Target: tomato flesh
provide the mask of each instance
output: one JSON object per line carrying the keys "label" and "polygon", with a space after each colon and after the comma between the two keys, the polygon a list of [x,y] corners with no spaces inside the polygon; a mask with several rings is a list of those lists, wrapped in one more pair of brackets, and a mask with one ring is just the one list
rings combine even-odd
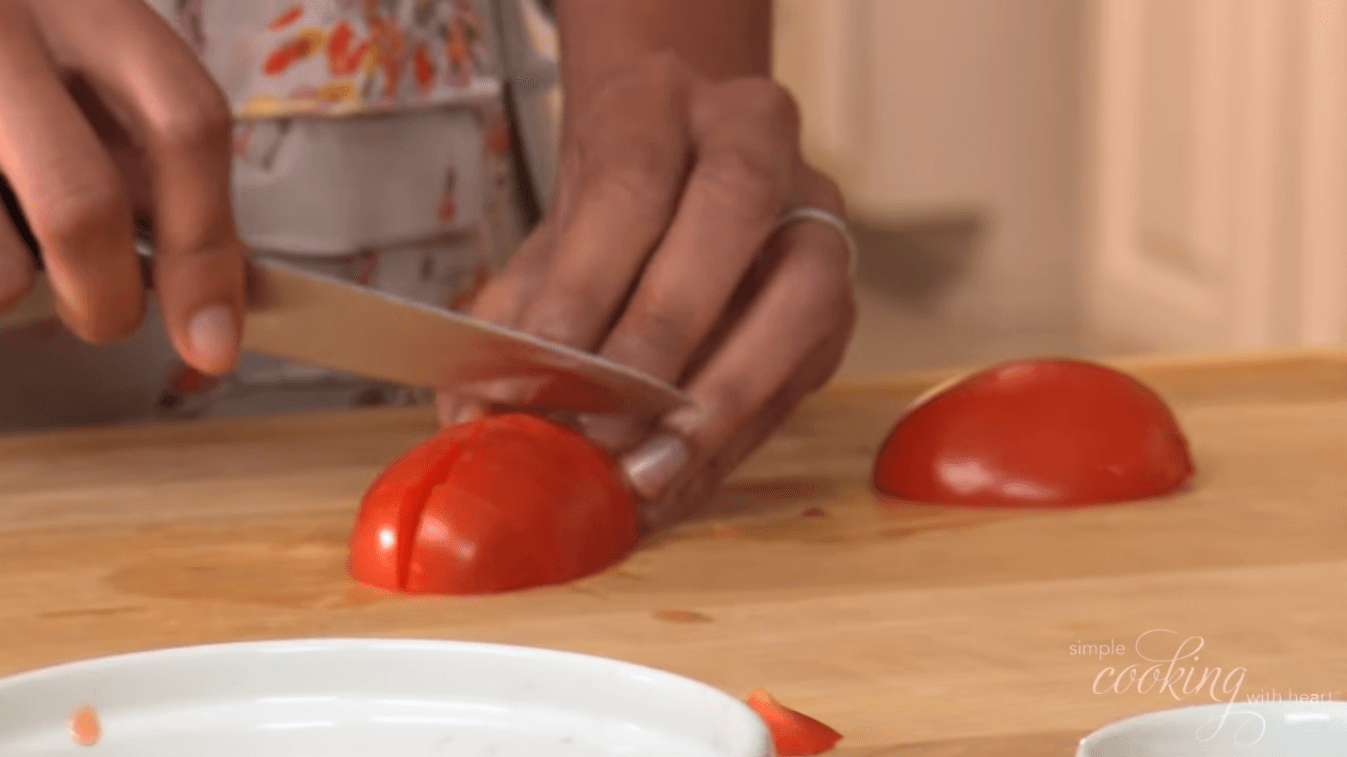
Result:
{"label": "tomato flesh", "polygon": [[1174,492],[1189,481],[1194,472],[1189,446],[1173,413],[1156,393],[1127,374],[1091,362],[1070,360],[1034,360],[1003,363],[949,385],[913,406],[895,425],[875,459],[873,485],[881,493],[906,500],[942,504],[985,506],[1078,506],[1157,497]]}
{"label": "tomato flesh", "polygon": [[563,583],[600,571],[621,559],[633,547],[639,535],[635,497],[617,472],[611,457],[580,434],[553,422],[525,414],[506,414],[451,427],[400,457],[374,482],[364,498],[352,539],[350,569],[355,579],[382,588],[413,593],[481,594]]}
{"label": "tomato flesh", "polygon": [[811,757],[831,750],[842,738],[841,734],[818,720],[780,704],[765,691],[759,689],[753,691],[747,699],[747,703],[763,720],[771,734],[777,757]]}

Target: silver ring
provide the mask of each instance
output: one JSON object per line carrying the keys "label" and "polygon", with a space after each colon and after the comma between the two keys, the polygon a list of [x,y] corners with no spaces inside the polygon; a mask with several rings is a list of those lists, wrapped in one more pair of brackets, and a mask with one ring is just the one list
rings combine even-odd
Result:
{"label": "silver ring", "polygon": [[783,213],[777,220],[773,230],[774,233],[791,224],[801,221],[816,221],[826,224],[838,232],[842,238],[846,246],[848,257],[848,275],[853,281],[856,277],[859,256],[857,244],[846,220],[836,214],[825,209],[811,206],[803,206]]}

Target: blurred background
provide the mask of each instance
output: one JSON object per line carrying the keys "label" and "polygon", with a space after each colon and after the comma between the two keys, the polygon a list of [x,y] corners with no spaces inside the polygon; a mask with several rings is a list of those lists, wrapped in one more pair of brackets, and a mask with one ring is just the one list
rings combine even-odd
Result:
{"label": "blurred background", "polygon": [[777,73],[803,104],[808,154],[843,184],[862,245],[859,330],[839,378],[856,378],[902,369],[972,365],[1013,356],[1215,351],[1337,343],[1347,336],[1347,151],[1347,0],[777,0]]}

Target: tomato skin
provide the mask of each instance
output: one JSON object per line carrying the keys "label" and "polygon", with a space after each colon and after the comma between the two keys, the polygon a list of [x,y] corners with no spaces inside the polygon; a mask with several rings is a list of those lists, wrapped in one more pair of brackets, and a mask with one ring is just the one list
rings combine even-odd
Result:
{"label": "tomato skin", "polygon": [[[506,414],[452,427],[397,459],[374,484],[365,497],[352,541],[351,575],[367,584],[414,593],[477,594],[507,591],[568,582],[607,568],[627,554],[639,538],[635,496],[622,480],[611,457],[580,434],[558,424],[527,414]],[[382,535],[396,530],[396,539]]]}
{"label": "tomato skin", "polygon": [[841,734],[825,724],[811,717],[781,705],[765,691],[758,689],[750,693],[746,703],[761,717],[771,733],[777,757],[811,757],[831,750],[842,738]]}
{"label": "tomato skin", "polygon": [[876,457],[872,482],[880,493],[910,501],[971,506],[1084,506],[1170,495],[1190,480],[1194,471],[1188,443],[1172,412],[1157,394],[1130,376],[1098,364],[1074,360],[1033,360],[1002,363],[956,382],[910,409],[895,425]]}
{"label": "tomato skin", "polygon": [[415,538],[425,502],[431,492],[449,473],[466,443],[472,438],[473,429],[467,425],[449,427],[404,453],[381,473],[364,495],[351,541],[348,567],[355,580],[383,589],[399,590],[405,585],[410,548]]}

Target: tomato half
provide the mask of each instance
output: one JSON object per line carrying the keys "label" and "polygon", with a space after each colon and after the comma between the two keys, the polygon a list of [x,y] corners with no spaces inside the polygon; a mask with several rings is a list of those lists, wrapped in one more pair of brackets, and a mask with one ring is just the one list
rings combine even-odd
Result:
{"label": "tomato half", "polygon": [[841,734],[822,722],[780,704],[765,691],[759,689],[753,691],[747,699],[747,703],[763,720],[771,734],[777,757],[811,757],[831,750],[842,738]]}
{"label": "tomato half", "polygon": [[1173,413],[1156,393],[1127,374],[1092,362],[1071,360],[1032,360],[1003,363],[951,384],[918,402],[898,421],[876,457],[872,482],[879,492],[906,500],[944,504],[995,506],[1068,506],[1110,503],[1161,496],[1178,490],[1194,473],[1189,446]]}
{"label": "tomato half", "polygon": [[600,571],[626,556],[639,536],[635,497],[618,473],[610,456],[579,433],[553,422],[527,414],[505,414],[450,427],[401,456],[379,476],[364,497],[351,541],[350,572],[357,580],[381,588],[415,593],[481,594],[563,583]]}

